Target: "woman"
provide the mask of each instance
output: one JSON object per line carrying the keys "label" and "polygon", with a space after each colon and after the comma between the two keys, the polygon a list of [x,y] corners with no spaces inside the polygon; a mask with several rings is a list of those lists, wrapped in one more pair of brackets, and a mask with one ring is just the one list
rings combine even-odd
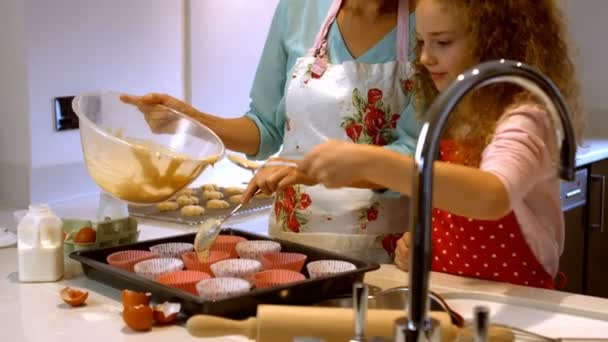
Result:
{"label": "woman", "polygon": [[[266,159],[281,149],[280,158],[297,160],[312,148],[328,139],[335,139],[383,146],[402,153],[412,153],[418,128],[410,103],[412,86],[407,61],[409,30],[409,15],[414,4],[405,0],[282,0],[277,7],[252,89],[250,110],[242,118],[224,119],[198,110],[167,95],[151,94],[141,97],[124,96],[123,101],[138,105],[144,112],[152,112],[155,105],[164,104],[195,118],[218,134],[228,149],[245,153],[255,159]],[[389,261],[396,240],[406,229],[406,199],[362,188],[381,188],[372,184],[352,184],[360,188],[330,190],[297,173],[294,168],[283,166],[269,166],[262,169],[252,181],[246,198],[258,187],[267,193],[273,192],[282,179],[290,177],[305,185],[293,186],[278,194],[270,220],[269,235],[331,250],[351,253],[381,261]],[[383,241],[389,252],[382,249]]]}

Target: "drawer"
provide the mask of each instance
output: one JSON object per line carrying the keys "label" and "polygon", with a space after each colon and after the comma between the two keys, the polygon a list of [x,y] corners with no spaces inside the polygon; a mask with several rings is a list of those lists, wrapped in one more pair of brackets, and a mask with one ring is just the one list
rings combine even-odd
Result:
{"label": "drawer", "polygon": [[567,182],[562,182],[560,186],[560,198],[561,202],[562,210],[565,211],[569,210],[575,207],[582,206],[586,204],[587,192],[587,188],[588,170],[585,168],[576,171],[574,180]]}

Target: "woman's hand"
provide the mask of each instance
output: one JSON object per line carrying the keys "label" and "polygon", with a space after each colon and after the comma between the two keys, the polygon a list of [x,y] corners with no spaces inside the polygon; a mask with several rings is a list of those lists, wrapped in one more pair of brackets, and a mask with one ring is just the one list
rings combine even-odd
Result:
{"label": "woman's hand", "polygon": [[[257,172],[249,184],[243,195],[242,203],[248,203],[259,188],[262,193],[270,195],[285,188],[285,187],[296,184],[302,184],[310,186],[316,184],[313,179],[310,178],[300,172],[294,166],[262,166]],[[275,158],[271,160],[298,163],[295,161]]]}
{"label": "woman's hand", "polygon": [[395,263],[398,268],[404,271],[408,271],[409,267],[410,232],[406,232],[397,242],[397,247],[395,251]]}
{"label": "woman's hand", "polygon": [[165,107],[169,108],[189,116],[194,116],[197,110],[185,102],[165,94],[150,93],[143,96],[136,96],[124,94],[119,97],[125,103],[134,105],[143,113],[148,124],[154,133],[175,133],[176,116],[169,113]]}
{"label": "woman's hand", "polygon": [[369,156],[374,147],[371,146],[332,140],[330,140],[313,148],[299,163],[298,171],[315,180],[329,188],[335,188],[351,186],[359,182],[365,181],[365,167],[370,164]]}

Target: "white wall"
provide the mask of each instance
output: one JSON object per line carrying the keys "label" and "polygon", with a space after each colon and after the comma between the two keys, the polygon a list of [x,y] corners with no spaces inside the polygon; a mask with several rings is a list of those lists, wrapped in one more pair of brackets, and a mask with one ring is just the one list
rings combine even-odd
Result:
{"label": "white wall", "polygon": [[52,0],[26,0],[26,25],[27,33],[30,100],[30,122],[32,141],[32,167],[78,162],[82,160],[78,131],[54,132],[52,99],[57,96],[74,95],[86,90],[107,89],[138,93],[153,91],[166,92],[183,96],[183,9],[181,1],[152,0]]}
{"label": "white wall", "polygon": [[[29,129],[27,76],[26,57],[26,45],[24,41],[24,5],[22,0],[1,0],[0,5],[0,141],[0,205],[4,198],[22,202],[27,198],[28,186],[27,170],[30,158],[30,136]],[[15,191],[15,187],[21,189],[21,191]]]}
{"label": "white wall", "polygon": [[[0,204],[22,206],[35,201],[50,201],[98,190],[84,169],[78,131],[54,132],[53,97],[71,95],[95,89],[108,89],[136,93],[158,91],[184,96],[184,1],[148,0],[52,0],[1,0],[0,5],[0,85],[2,104],[2,115],[0,157],[0,185],[11,187],[0,192]],[[22,177],[26,177],[26,182],[22,184]]]}
{"label": "white wall", "polygon": [[243,115],[249,104],[249,93],[265,40],[278,0],[190,0],[190,35],[189,43],[191,70],[191,101],[194,106],[204,111],[225,117],[237,117]]}
{"label": "white wall", "polygon": [[565,11],[573,44],[578,47],[577,69],[583,95],[583,100],[588,113],[588,127],[586,135],[608,137],[608,40],[606,36],[608,32],[608,22],[605,17],[608,12],[608,0],[566,0]]}

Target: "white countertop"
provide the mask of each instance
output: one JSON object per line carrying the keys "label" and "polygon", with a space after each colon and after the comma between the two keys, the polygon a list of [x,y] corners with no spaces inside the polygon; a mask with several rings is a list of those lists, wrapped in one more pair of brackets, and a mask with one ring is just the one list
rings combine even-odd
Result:
{"label": "white countertop", "polygon": [[577,151],[576,162],[577,167],[586,165],[604,159],[608,158],[608,139],[604,138],[585,138],[582,145]]}

